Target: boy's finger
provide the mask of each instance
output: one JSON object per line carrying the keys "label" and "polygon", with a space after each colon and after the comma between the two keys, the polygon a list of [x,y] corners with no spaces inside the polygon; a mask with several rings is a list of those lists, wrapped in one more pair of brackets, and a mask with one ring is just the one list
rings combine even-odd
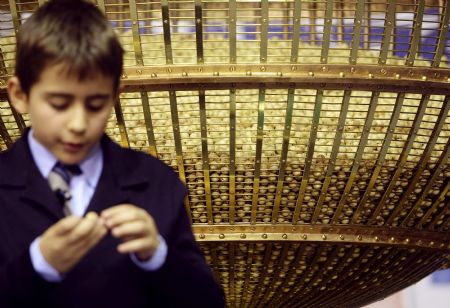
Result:
{"label": "boy's finger", "polygon": [[[154,246],[155,250],[157,247],[157,242],[154,243],[149,239],[147,238],[139,238],[120,244],[117,248],[118,252],[123,254],[130,253],[138,253],[145,250],[148,250]],[[152,243],[154,244],[153,246]]]}
{"label": "boy's finger", "polygon": [[125,212],[133,209],[136,207],[130,204],[120,204],[115,206],[114,206],[104,210],[101,212],[100,216],[106,219],[107,218],[120,214],[121,212]]}
{"label": "boy's finger", "polygon": [[73,243],[81,240],[90,234],[94,229],[99,221],[98,215],[97,214],[93,212],[89,212],[81,221],[68,235],[68,241],[69,243]]}
{"label": "boy's finger", "polygon": [[150,233],[148,226],[144,221],[140,220],[137,220],[122,224],[112,229],[111,232],[114,237],[123,239],[129,237],[135,237],[140,235],[144,235]]}
{"label": "boy's finger", "polygon": [[136,207],[134,207],[130,208],[124,209],[120,211],[116,211],[111,214],[106,216],[102,216],[102,218],[104,218],[106,226],[111,229],[122,224],[123,224],[138,220],[145,220],[148,215],[145,211],[141,209]]}
{"label": "boy's finger", "polygon": [[73,215],[64,218],[57,222],[54,226],[54,231],[56,235],[63,235],[71,231],[80,223],[81,219],[80,217],[74,216]]}

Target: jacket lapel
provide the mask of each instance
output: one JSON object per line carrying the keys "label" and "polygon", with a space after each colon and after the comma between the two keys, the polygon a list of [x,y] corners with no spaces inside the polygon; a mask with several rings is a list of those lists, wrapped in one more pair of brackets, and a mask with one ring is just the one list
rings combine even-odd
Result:
{"label": "jacket lapel", "polygon": [[[42,211],[56,220],[58,220],[63,217],[63,212],[54,193],[51,190],[46,180],[40,173],[32,157],[27,140],[29,128],[24,133],[8,151],[4,155],[10,156],[5,160],[9,161],[7,165],[3,164],[0,173],[1,174],[0,185],[22,190],[19,197],[26,203],[23,205],[33,207],[37,210]],[[20,202],[17,206],[22,206]]]}

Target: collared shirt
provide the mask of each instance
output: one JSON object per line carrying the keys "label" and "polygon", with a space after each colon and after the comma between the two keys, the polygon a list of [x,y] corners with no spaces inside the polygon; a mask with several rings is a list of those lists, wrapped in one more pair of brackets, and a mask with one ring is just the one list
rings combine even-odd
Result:
{"label": "collared shirt", "polygon": [[[83,216],[96,189],[101,173],[103,166],[103,154],[99,142],[91,151],[85,159],[79,164],[82,174],[72,177],[70,183],[70,188],[72,197],[70,201],[72,213],[77,216]],[[51,152],[35,139],[32,128],[28,135],[28,141],[32,156],[40,172],[44,178],[47,178],[55,164],[57,163],[57,159]],[[63,276],[59,273],[46,261],[41,252],[39,246],[40,236],[32,242],[29,249],[32,263],[35,270],[45,279],[53,282],[62,280]],[[135,255],[131,254],[130,256],[134,263],[141,268],[148,271],[158,270],[164,264],[167,254],[167,245],[164,239],[159,235],[158,236],[160,243],[154,255],[147,261],[143,262],[139,261]]]}

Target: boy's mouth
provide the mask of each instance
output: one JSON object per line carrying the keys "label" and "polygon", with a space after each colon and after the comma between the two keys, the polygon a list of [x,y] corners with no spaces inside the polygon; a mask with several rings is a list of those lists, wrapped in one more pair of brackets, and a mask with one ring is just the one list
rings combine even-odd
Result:
{"label": "boy's mouth", "polygon": [[76,143],[64,142],[63,145],[66,151],[71,152],[78,152],[83,146],[83,144],[81,143]]}

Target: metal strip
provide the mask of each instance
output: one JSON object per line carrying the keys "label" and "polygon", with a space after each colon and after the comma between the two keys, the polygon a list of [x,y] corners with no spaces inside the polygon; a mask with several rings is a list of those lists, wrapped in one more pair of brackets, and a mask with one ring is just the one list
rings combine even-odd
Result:
{"label": "metal strip", "polygon": [[300,261],[304,254],[307,245],[303,244],[300,244],[295,255],[296,255],[295,259],[291,265],[290,269],[287,273],[287,274],[282,283],[275,291],[275,295],[267,305],[267,307],[272,307],[277,306],[273,303],[278,303],[282,300],[281,299],[280,297],[284,296],[284,294],[278,290],[283,290],[291,279],[297,274],[296,272],[300,265]]}
{"label": "metal strip", "polygon": [[[106,10],[104,0],[96,0],[98,8],[106,15]],[[45,0],[38,0],[39,2],[39,6],[43,6],[41,5],[43,4]]]}
{"label": "metal strip", "polygon": [[244,306],[245,308],[245,297],[248,293],[248,287],[250,282],[251,268],[251,264],[253,264],[253,256],[255,247],[255,243],[251,243],[250,245],[249,243],[248,253],[246,263],[245,263],[247,267],[243,289],[243,292],[242,292],[244,299],[240,304],[239,306],[243,308]]}
{"label": "metal strip", "polygon": [[333,16],[333,0],[327,0],[326,5],[325,17],[324,24],[324,31],[323,35],[322,44],[321,57],[320,62],[324,64],[328,62],[328,58],[329,50],[330,45],[331,31]]}
{"label": "metal strip", "polygon": [[[43,0],[38,0],[39,7],[40,6],[41,6],[47,1]],[[103,0],[99,0],[97,2],[101,1]]]}
{"label": "metal strip", "polygon": [[387,153],[395,131],[405,96],[405,93],[398,93],[393,113],[389,124],[388,131],[383,142],[381,149],[378,156],[376,166],[372,173],[370,181],[366,188],[364,193],[352,218],[351,223],[356,223],[366,203],[375,184],[381,169],[385,160],[385,157]]}
{"label": "metal strip", "polygon": [[[182,182],[186,184],[186,177],[184,165],[183,155],[182,148],[180,131],[178,114],[177,103],[177,99],[176,92],[172,90],[173,91],[169,91],[170,106],[173,132],[178,170],[178,174]],[[186,209],[190,214],[190,207],[188,198],[186,196],[184,203]],[[212,222],[212,217],[208,217],[208,223],[211,224]],[[208,211],[211,212],[211,208],[209,208]]]}
{"label": "metal strip", "polygon": [[361,38],[361,30],[363,17],[365,6],[365,0],[358,0],[356,7],[355,18],[355,20],[353,30],[354,30],[350,55],[349,63],[353,65],[357,63],[357,56]]}
{"label": "metal strip", "polygon": [[430,230],[433,230],[434,224],[441,218],[439,217],[445,214],[445,206],[441,209],[441,213],[437,213],[437,211],[434,215],[434,220],[429,223],[427,223],[427,221],[431,215],[435,212],[438,206],[445,201],[446,196],[450,188],[450,178],[447,178],[446,184],[445,184],[443,189],[441,191],[438,198],[437,198],[429,209],[426,214],[425,214],[417,225],[417,229],[422,229],[424,224],[427,224],[427,228]]}
{"label": "metal strip", "polygon": [[[416,185],[422,174],[431,155],[438,138],[441,132],[442,128],[446,121],[448,112],[450,110],[449,97],[448,95],[443,102],[443,107],[441,110],[426,147],[423,152],[420,160],[418,164],[418,168],[415,170],[413,179],[411,180],[406,192],[403,195],[395,210],[389,218],[388,223],[391,222],[402,208],[404,203],[408,198],[409,194],[414,190]],[[450,153],[450,138],[446,145],[446,150],[443,151],[438,163],[431,177],[427,180],[427,184],[422,190],[418,199],[406,217],[401,223],[401,226],[405,227],[407,222],[411,219],[413,215],[420,206],[420,204],[427,195],[439,174],[448,162],[447,159]]]}
{"label": "metal strip", "polygon": [[261,31],[260,52],[260,61],[261,63],[265,63],[267,62],[268,40],[268,33],[269,17],[269,13],[268,0],[261,0]]}
{"label": "metal strip", "polygon": [[391,42],[395,22],[396,6],[397,0],[389,0],[387,7],[386,20],[385,18],[383,37],[378,64],[382,65],[386,64],[387,57],[389,49]]}
{"label": "metal strip", "polygon": [[365,122],[363,130],[357,152],[354,159],[352,168],[350,176],[347,182],[340,200],[336,211],[332,219],[331,223],[337,223],[351,189],[356,176],[358,172],[359,165],[360,165],[365,148],[368,142],[368,138],[378,103],[380,92],[373,92],[370,102],[369,108]]}
{"label": "metal strip", "polygon": [[229,214],[230,224],[235,224],[235,207],[236,201],[235,203],[236,194],[235,196],[236,191],[235,187],[236,173],[236,116],[236,89],[230,89],[230,149],[230,153],[229,176],[230,174],[229,183],[229,200],[230,212]]}
{"label": "metal strip", "polygon": [[258,113],[257,139],[256,146],[255,164],[254,181],[253,190],[252,203],[251,224],[256,224],[256,213],[257,209],[260,179],[261,164],[262,150],[263,137],[264,127],[264,120],[265,98],[266,89],[262,85],[259,90]]}
{"label": "metal strip", "polygon": [[[301,280],[299,279],[300,283],[296,286],[295,290],[291,290],[290,295],[287,295],[283,302],[278,306],[280,307],[292,307],[293,305],[292,300],[296,300],[297,298],[298,292],[302,291],[302,289],[305,283],[304,274],[301,275],[302,279]],[[307,263],[310,264],[317,264],[318,259],[321,257],[322,252],[325,248],[325,246],[319,246],[317,249],[315,254],[311,262]],[[308,274],[312,274],[316,272],[318,269],[312,268],[308,273]],[[303,272],[306,274],[307,271]]]}
{"label": "metal strip", "polygon": [[143,57],[141,41],[139,31],[139,26],[138,22],[139,22],[137,11],[136,2],[135,0],[129,0],[130,15],[132,20],[132,27],[133,43],[136,61],[138,66],[139,65],[143,65]]}
{"label": "metal strip", "polygon": [[200,89],[199,94],[199,101],[201,133],[202,158],[202,166],[204,177],[206,200],[207,211],[207,215],[208,223],[211,224],[213,223],[213,215],[211,195],[211,187],[210,174],[209,170],[210,163],[208,153],[208,144],[206,112],[205,99],[205,91]]}
{"label": "metal strip", "polygon": [[228,262],[229,266],[229,290],[230,290],[229,294],[229,298],[232,307],[235,307],[236,296],[235,295],[235,247],[236,243],[229,243],[229,250],[228,248],[229,256]]}
{"label": "metal strip", "polygon": [[364,17],[363,22],[365,25],[363,29],[364,33],[363,46],[365,50],[369,49],[369,43],[370,37],[369,39],[370,32],[370,28],[371,28],[370,24],[371,10],[371,0],[367,0],[367,3],[365,4]]}
{"label": "metal strip", "polygon": [[230,0],[229,3],[229,11],[228,9],[229,15],[229,45],[230,59],[230,63],[236,63],[237,57],[237,46],[236,42],[237,38],[236,24],[237,14],[236,0]]}
{"label": "metal strip", "polygon": [[124,119],[121,105],[120,98],[118,98],[118,100],[114,107],[116,118],[118,125],[121,137],[121,143],[123,147],[129,148],[130,146],[129,140],[126,128]]}
{"label": "metal strip", "polygon": [[171,26],[169,10],[168,0],[161,0],[161,6],[163,25],[164,44],[165,46],[166,64],[173,64],[172,44],[171,39]]}
{"label": "metal strip", "polygon": [[414,61],[417,55],[420,41],[422,25],[425,4],[425,0],[419,0],[418,2],[418,6],[416,9],[413,27],[412,31],[411,40],[409,45],[410,47],[408,51],[407,62],[405,63],[409,66],[414,66]]}
{"label": "metal strip", "polygon": [[[275,269],[272,277],[274,277],[278,278],[286,258],[289,246],[289,243],[283,243],[283,247],[280,255],[278,259],[277,257],[277,263],[273,265]],[[264,295],[258,297],[256,302],[256,306],[261,307],[263,307],[268,297],[271,290],[271,288],[266,288]]]}
{"label": "metal strip", "polygon": [[218,258],[217,257],[216,245],[213,243],[210,244],[211,249],[212,265],[212,269],[215,276],[218,282],[219,281],[220,283],[220,278],[221,278],[219,274]]}
{"label": "metal strip", "polygon": [[196,42],[197,60],[197,64],[203,64],[204,62],[203,38],[203,27],[202,0],[195,0],[195,13],[196,35]]}
{"label": "metal strip", "polygon": [[21,134],[25,131],[26,127],[26,125],[22,115],[16,111],[16,110],[12,105],[10,101],[9,97],[7,98],[9,106],[11,110],[16,123]]}
{"label": "metal strip", "polygon": [[350,101],[351,91],[346,90],[343,97],[336,134],[334,140],[332,150],[327,169],[324,182],[322,188],[312,219],[312,223],[316,223],[319,215],[322,209],[323,203],[325,199],[329,184],[330,184],[331,178],[336,162],[337,156],[342,139],[342,137]]}
{"label": "metal strip", "polygon": [[[264,280],[267,275],[268,271],[267,272],[269,260],[272,253],[272,249],[273,243],[269,242],[266,247],[266,249],[262,267],[261,270],[262,275],[261,275],[257,284],[258,285],[260,285]],[[260,295],[262,288],[257,288],[257,290],[253,295],[250,302],[250,307],[254,306],[258,298],[260,298]]]}
{"label": "metal strip", "polygon": [[[0,45],[0,74],[1,76],[5,76],[7,75],[7,71],[6,66],[3,55],[3,52]],[[3,85],[5,84],[3,83],[2,83]]]}
{"label": "metal strip", "polygon": [[294,3],[293,30],[292,38],[291,51],[291,57],[290,62],[295,64],[298,60],[298,54],[300,38],[301,13],[301,1],[295,1]]}
{"label": "metal strip", "polygon": [[[444,53],[445,47],[447,43],[448,26],[450,18],[450,1],[448,0],[447,0],[445,9],[441,16],[441,22],[439,27],[440,31],[440,32],[437,45],[436,52],[432,61],[431,67],[435,68],[439,67],[443,53]],[[444,30],[447,29],[447,31]]]}
{"label": "metal strip", "polygon": [[411,128],[406,141],[398,162],[397,164],[397,168],[387,188],[368,223],[369,224],[374,224],[377,216],[379,215],[389,195],[394,187],[397,180],[401,174],[402,169],[413,144],[419,128],[420,128],[420,124],[424,115],[426,107],[430,98],[430,94],[423,94],[421,100],[418,110],[415,117],[413,126]]}
{"label": "metal strip", "polygon": [[312,160],[314,153],[315,142],[317,138],[317,133],[320,116],[321,108],[323,99],[323,95],[324,91],[322,89],[318,89],[316,95],[314,111],[312,124],[310,137],[309,139],[307,156],[305,164],[305,169],[302,177],[301,184],[296,204],[292,223],[297,224],[299,218],[302,202],[303,204],[304,195],[309,178],[311,168]]}
{"label": "metal strip", "polygon": [[12,20],[16,35],[18,33],[20,26],[20,21],[15,0],[8,0],[10,9],[11,17],[12,15]]}
{"label": "metal strip", "polygon": [[276,223],[278,218],[282,192],[283,188],[284,179],[287,162],[287,157],[289,145],[290,136],[292,121],[293,110],[295,90],[292,86],[288,90],[287,103],[285,121],[285,125],[283,135],[283,141],[281,155],[280,165],[275,198],[274,208],[272,214],[272,223]]}
{"label": "metal strip", "polygon": [[2,118],[0,114],[0,135],[2,139],[7,147],[8,149],[13,143],[13,142],[6,127]]}
{"label": "metal strip", "polygon": [[[448,210],[450,207],[450,202],[447,202],[447,203],[444,208],[447,211],[443,211],[442,215],[442,219],[443,218],[447,215],[447,219],[445,223],[445,219],[444,221],[440,227],[437,230],[440,232],[445,231],[443,230],[449,231],[450,223],[450,215],[447,214],[446,214]],[[436,222],[438,221],[437,219]]]}
{"label": "metal strip", "polygon": [[148,143],[149,141],[149,152],[152,156],[157,157],[157,151],[152,120],[150,108],[148,94],[146,91],[140,91],[144,118],[146,128]]}

